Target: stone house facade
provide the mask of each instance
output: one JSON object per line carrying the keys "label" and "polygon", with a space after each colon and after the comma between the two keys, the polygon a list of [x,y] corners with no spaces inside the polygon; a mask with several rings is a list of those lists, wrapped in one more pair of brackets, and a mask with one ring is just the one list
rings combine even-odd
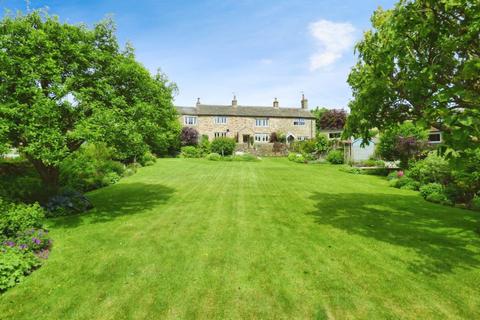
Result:
{"label": "stone house facade", "polygon": [[210,141],[216,138],[223,137],[234,138],[239,144],[266,144],[270,143],[272,133],[281,134],[285,135],[288,141],[301,140],[307,140],[315,137],[315,118],[308,110],[308,100],[302,97],[301,104],[301,108],[281,108],[276,98],[271,107],[265,106],[260,107],[256,106],[243,106],[239,105],[235,96],[231,105],[209,105],[201,104],[199,99],[194,107],[176,107],[179,114],[182,125],[195,128],[202,135],[207,135]]}

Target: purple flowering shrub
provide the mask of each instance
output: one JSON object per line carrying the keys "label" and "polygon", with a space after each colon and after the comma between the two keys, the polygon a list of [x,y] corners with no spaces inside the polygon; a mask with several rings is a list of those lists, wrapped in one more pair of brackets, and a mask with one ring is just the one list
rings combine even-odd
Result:
{"label": "purple flowering shrub", "polygon": [[51,240],[49,236],[48,230],[40,229],[29,229],[29,230],[19,233],[16,238],[15,245],[21,249],[29,250],[35,253],[45,249],[49,249],[51,245]]}
{"label": "purple flowering shrub", "polygon": [[41,260],[48,257],[51,244],[48,231],[42,228],[42,221],[44,217],[44,210],[37,204],[30,205],[20,204],[10,204],[0,199],[0,292],[14,286],[18,283],[26,276],[41,265]]}

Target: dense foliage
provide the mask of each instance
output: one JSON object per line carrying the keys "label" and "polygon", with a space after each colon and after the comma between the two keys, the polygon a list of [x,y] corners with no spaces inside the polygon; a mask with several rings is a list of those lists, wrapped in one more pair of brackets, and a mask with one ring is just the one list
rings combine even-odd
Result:
{"label": "dense foliage", "polygon": [[108,147],[104,144],[93,144],[89,143],[84,145],[77,151],[60,163],[60,185],[65,188],[84,192],[96,189],[100,187],[116,183],[124,173],[124,165],[117,161],[112,160],[115,154],[114,149]]}
{"label": "dense foliage", "polygon": [[325,110],[322,114],[319,120],[319,126],[320,130],[331,129],[335,129],[340,130],[344,128],[346,122],[347,116],[347,114],[345,110],[338,109],[328,109],[330,110]]}
{"label": "dense foliage", "polygon": [[321,126],[320,125],[320,120],[325,112],[330,110],[324,107],[318,107],[318,105],[315,109],[311,110],[311,113],[314,115],[316,122],[315,121],[316,126],[316,130],[318,131],[322,130]]}
{"label": "dense foliage", "polygon": [[289,161],[291,161],[299,163],[307,163],[307,159],[301,154],[300,154],[293,152],[291,153],[289,153],[287,158],[288,158]]}
{"label": "dense foliage", "polygon": [[21,281],[36,268],[40,266],[41,262],[31,251],[23,250],[16,247],[0,246],[0,253],[1,257],[0,262],[0,292],[4,291],[9,288],[14,286]]}
{"label": "dense foliage", "polygon": [[20,232],[28,229],[41,227],[44,213],[41,207],[37,204],[28,205],[22,204],[10,204],[0,198],[0,240],[4,240],[11,237],[15,237]]}
{"label": "dense foliage", "polygon": [[[478,158],[470,157],[475,160],[470,163],[468,171],[463,167],[459,169],[457,168],[452,168],[451,163],[443,156],[438,155],[437,152],[430,152],[426,158],[415,162],[412,165],[406,172],[398,172],[396,178],[392,172],[391,186],[404,189],[416,190],[420,190],[425,199],[444,204],[461,204],[471,208],[475,208],[475,204],[474,200],[478,195],[480,180],[480,155]],[[435,195],[429,197],[430,193]]]}
{"label": "dense foliage", "polygon": [[152,77],[148,71],[136,61],[131,46],[122,51],[119,47],[111,21],[103,21],[90,30],[83,25],[72,25],[60,22],[58,18],[36,11],[24,15],[6,16],[0,23],[0,144],[2,148],[15,147],[28,158],[38,172],[45,186],[55,191],[58,187],[60,177],[59,164],[76,152],[84,142],[102,141],[114,148],[116,158],[126,162],[133,161],[149,150],[158,153],[167,153],[177,138],[179,126],[172,103],[172,95],[175,89],[161,73]]}
{"label": "dense foliage", "polygon": [[42,229],[42,221],[44,217],[43,209],[37,204],[28,205],[8,203],[0,198],[0,292],[14,286],[19,282],[34,269],[40,266],[41,262],[40,258],[44,258],[48,257],[48,252],[51,245],[51,241],[48,235],[48,231]]}
{"label": "dense foliage", "polygon": [[400,125],[390,128],[381,133],[379,143],[377,147],[377,151],[382,158],[388,161],[400,160],[403,167],[408,166],[408,161],[417,158],[425,148],[427,143],[428,132],[410,122],[405,122]]}
{"label": "dense foliage", "polygon": [[210,147],[211,151],[211,152],[221,154],[222,156],[231,155],[235,149],[236,145],[236,141],[234,139],[230,138],[218,138],[214,140],[213,140]]}
{"label": "dense foliage", "polygon": [[185,146],[181,148],[181,157],[186,158],[197,158],[201,157],[201,153],[200,149],[194,146]]}
{"label": "dense foliage", "polygon": [[26,202],[30,203],[36,200],[48,198],[48,195],[42,186],[41,180],[37,172],[29,162],[20,158],[10,160],[0,159],[0,197],[13,202]]}
{"label": "dense foliage", "polygon": [[329,152],[326,158],[326,160],[332,164],[343,164],[344,162],[344,155],[342,151],[338,150],[333,150]]}
{"label": "dense foliage", "polygon": [[377,9],[372,18],[373,30],[366,32],[363,39],[356,47],[360,59],[349,76],[348,81],[353,91],[354,98],[350,104],[351,114],[348,119],[347,131],[350,135],[361,136],[366,140],[371,139],[370,128],[385,130],[408,119],[425,128],[435,127],[441,130],[447,147],[447,155],[466,161],[469,154],[480,147],[480,36],[480,2],[475,0],[400,0],[394,9],[388,10]]}
{"label": "dense foliage", "polygon": [[223,158],[222,157],[220,154],[216,153],[211,153],[206,156],[207,161],[208,160],[215,161],[219,161]]}
{"label": "dense foliage", "polygon": [[321,133],[317,133],[315,141],[315,146],[316,152],[320,153],[321,154],[328,152],[331,149],[332,145],[332,141],[330,141],[326,135]]}
{"label": "dense foliage", "polygon": [[198,145],[199,150],[203,157],[209,154],[211,150],[211,143],[210,143],[208,135],[202,135],[202,136]]}

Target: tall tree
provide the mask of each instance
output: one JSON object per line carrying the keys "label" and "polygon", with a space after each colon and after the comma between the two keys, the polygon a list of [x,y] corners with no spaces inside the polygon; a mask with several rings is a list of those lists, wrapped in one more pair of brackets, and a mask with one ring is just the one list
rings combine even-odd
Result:
{"label": "tall tree", "polygon": [[26,156],[36,169],[47,187],[54,190],[58,187],[59,163],[78,149],[85,142],[103,141],[116,149],[119,159],[128,160],[139,156],[149,148],[165,151],[178,135],[179,128],[172,102],[172,95],[175,88],[160,74],[154,77],[136,61],[131,46],[121,51],[116,38],[113,23],[109,20],[98,23],[92,30],[83,25],[71,25],[60,22],[58,18],[39,11],[35,11],[26,15],[6,16],[0,23],[0,148],[16,147]]}
{"label": "tall tree", "polygon": [[458,156],[480,147],[480,2],[476,0],[400,0],[393,10],[377,9],[372,18],[373,30],[366,32],[362,41],[357,44],[356,49],[359,55],[359,60],[349,76],[348,81],[353,90],[354,99],[350,104],[351,113],[347,122],[347,134],[362,137],[366,140],[371,136],[370,128],[386,129],[410,119],[427,129],[433,126],[443,131],[449,155]]}
{"label": "tall tree", "polygon": [[329,109],[331,110],[326,110],[321,116],[319,120],[319,128],[322,129],[333,129],[342,130],[344,127],[346,122],[347,116],[347,115],[346,111],[339,109]]}

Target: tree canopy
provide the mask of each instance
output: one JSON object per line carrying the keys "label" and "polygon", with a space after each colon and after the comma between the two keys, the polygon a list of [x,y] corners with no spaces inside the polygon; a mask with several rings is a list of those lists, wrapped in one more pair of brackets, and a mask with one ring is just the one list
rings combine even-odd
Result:
{"label": "tree canopy", "polygon": [[347,134],[363,137],[366,142],[371,136],[370,129],[377,128],[381,130],[401,124],[407,119],[427,129],[433,126],[443,131],[449,155],[458,156],[480,147],[480,2],[475,0],[400,0],[393,10],[377,9],[372,18],[373,30],[366,32],[363,39],[356,46],[359,58],[358,62],[349,75],[348,81],[353,91],[353,99],[350,104],[351,113],[347,122]]}
{"label": "tree canopy", "polygon": [[324,111],[319,120],[319,125],[320,129],[333,129],[342,130],[344,127],[346,122],[347,116],[347,115],[346,111],[339,109],[329,109],[329,110]]}
{"label": "tree canopy", "polygon": [[149,150],[159,153],[166,152],[178,135],[179,127],[171,97],[176,89],[161,73],[153,76],[136,60],[132,48],[128,45],[122,51],[115,36],[115,28],[111,20],[102,21],[90,29],[83,25],[72,25],[60,22],[58,18],[41,11],[35,11],[25,15],[5,16],[0,22],[0,150],[15,147],[31,161],[46,184],[54,188],[58,182],[58,167],[60,162],[79,149],[83,143],[101,141],[114,148],[118,160],[129,161]]}

